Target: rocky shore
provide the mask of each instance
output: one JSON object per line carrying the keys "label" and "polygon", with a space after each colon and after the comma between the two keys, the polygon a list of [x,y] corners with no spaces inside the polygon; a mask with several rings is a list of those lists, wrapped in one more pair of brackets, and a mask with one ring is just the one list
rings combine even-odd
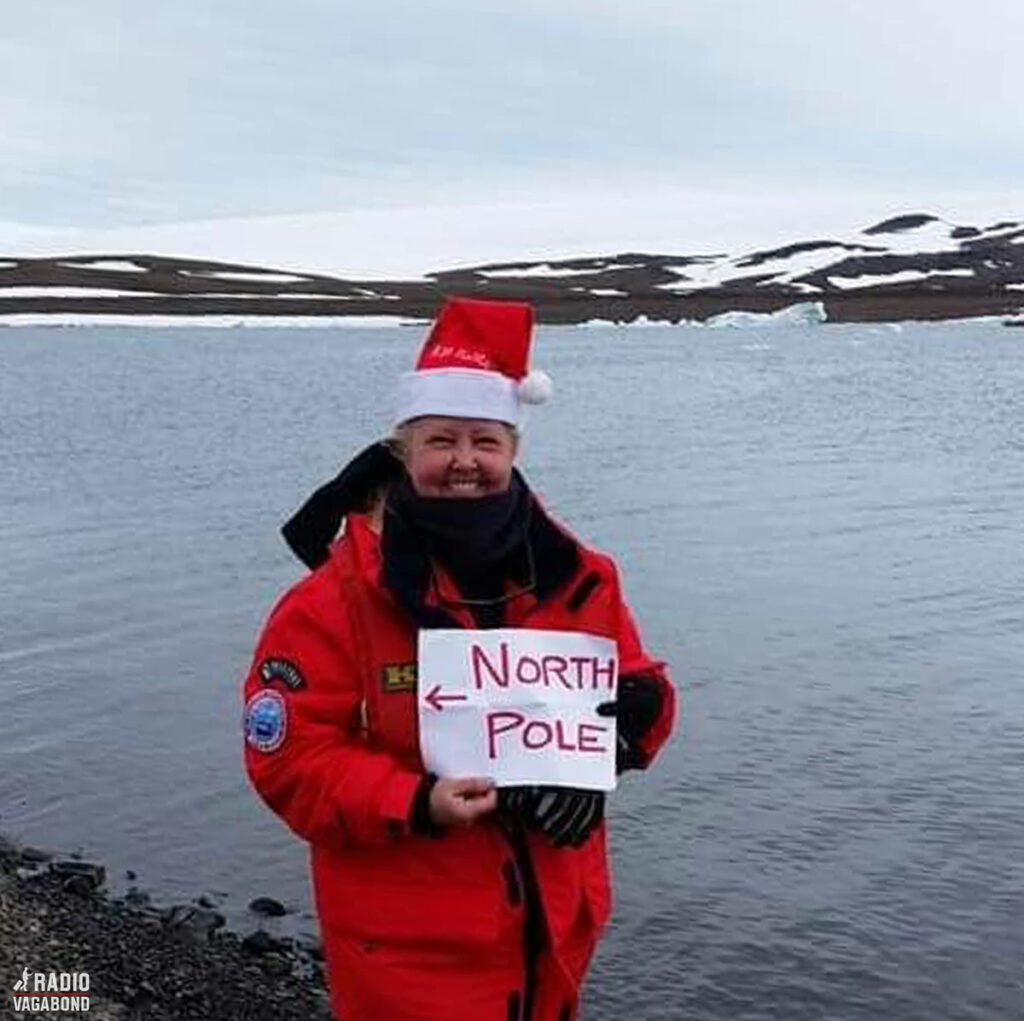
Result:
{"label": "rocky shore", "polygon": [[[329,1021],[321,953],[315,942],[275,938],[261,923],[261,918],[282,913],[284,908],[268,897],[252,901],[253,930],[243,935],[226,930],[224,918],[205,897],[192,904],[159,908],[151,905],[146,894],[133,888],[120,900],[104,894],[105,870],[102,866],[22,846],[0,837],[0,1020],[41,1016],[17,1010],[13,990],[26,969],[31,973],[86,973],[89,977],[89,1016],[107,1021]],[[52,1018],[82,1017],[81,1011],[41,1015]]]}

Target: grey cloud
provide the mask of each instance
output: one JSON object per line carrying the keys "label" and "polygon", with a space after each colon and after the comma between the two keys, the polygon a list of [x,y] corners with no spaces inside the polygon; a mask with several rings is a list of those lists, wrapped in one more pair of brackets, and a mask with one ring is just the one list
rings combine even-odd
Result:
{"label": "grey cloud", "polygon": [[923,2],[789,0],[720,4],[564,0],[511,4],[495,0],[359,2],[158,2],[42,0],[9,12],[0,51],[0,219],[95,223],[322,209],[444,192],[560,177],[658,172],[692,182],[729,176],[910,178],[924,173],[951,181],[1017,175],[1024,155],[1013,113],[1024,79],[1019,60],[1005,58],[1024,28],[1024,13],[1011,4]]}

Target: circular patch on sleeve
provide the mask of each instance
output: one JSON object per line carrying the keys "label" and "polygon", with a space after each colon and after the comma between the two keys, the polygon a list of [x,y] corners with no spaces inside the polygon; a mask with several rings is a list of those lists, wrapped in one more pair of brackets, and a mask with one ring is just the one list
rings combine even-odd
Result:
{"label": "circular patch on sleeve", "polygon": [[259,751],[268,753],[280,748],[285,739],[287,730],[287,710],[284,696],[276,690],[264,690],[253,695],[246,704],[244,718],[245,737],[248,744]]}

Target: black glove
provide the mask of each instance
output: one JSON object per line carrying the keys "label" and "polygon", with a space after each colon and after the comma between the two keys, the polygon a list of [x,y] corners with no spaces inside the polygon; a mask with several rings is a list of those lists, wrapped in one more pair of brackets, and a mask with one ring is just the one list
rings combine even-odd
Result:
{"label": "black glove", "polygon": [[498,788],[497,812],[499,816],[507,820],[525,825],[532,819],[540,793],[541,788],[534,786],[512,786]]}
{"label": "black glove", "polygon": [[639,747],[639,743],[650,731],[662,712],[664,697],[661,685],[657,678],[640,674],[621,676],[618,680],[617,700],[600,704],[597,708],[598,715],[617,718],[617,743],[616,766],[619,773],[632,769],[643,769],[647,763]]}
{"label": "black glove", "polygon": [[543,788],[534,814],[537,827],[551,839],[555,847],[580,847],[604,818],[605,796],[603,791],[584,790],[569,788]]}
{"label": "black glove", "polygon": [[507,818],[514,819],[526,827],[544,833],[556,847],[580,847],[604,818],[605,792],[570,788],[539,786],[501,788],[498,793],[498,811]]}

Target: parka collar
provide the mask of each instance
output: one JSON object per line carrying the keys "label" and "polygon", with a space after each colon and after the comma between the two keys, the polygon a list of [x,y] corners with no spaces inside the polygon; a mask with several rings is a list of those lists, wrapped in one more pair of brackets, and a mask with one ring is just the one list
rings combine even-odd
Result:
{"label": "parka collar", "polygon": [[[399,551],[389,555],[401,558],[390,562],[385,573],[381,539],[366,514],[348,514],[343,539],[332,547],[332,559],[339,567],[348,566],[366,581],[413,615],[419,627],[466,627],[461,614],[454,614],[437,604],[431,592],[430,577],[431,565],[416,551]],[[539,604],[547,601],[577,574],[581,560],[579,545],[573,537],[550,518],[535,495],[531,495],[531,513],[527,528],[527,541],[530,545],[536,572],[536,586],[531,594]],[[454,584],[434,565],[443,593],[455,593]]]}

